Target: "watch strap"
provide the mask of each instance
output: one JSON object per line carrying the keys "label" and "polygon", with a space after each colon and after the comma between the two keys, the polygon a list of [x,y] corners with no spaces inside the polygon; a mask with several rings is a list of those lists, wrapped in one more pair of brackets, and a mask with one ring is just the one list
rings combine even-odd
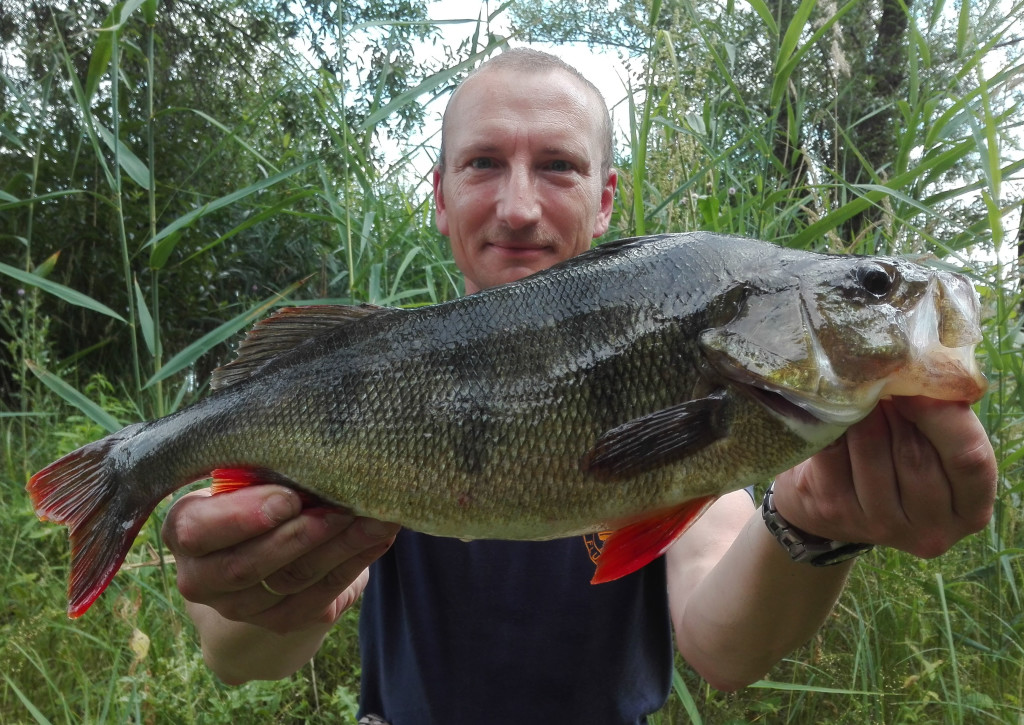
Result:
{"label": "watch strap", "polygon": [[766,492],[762,502],[762,517],[768,529],[794,562],[808,563],[814,566],[831,566],[856,557],[874,548],[871,544],[841,542],[816,536],[803,531],[785,520],[778,512],[774,504],[774,480]]}

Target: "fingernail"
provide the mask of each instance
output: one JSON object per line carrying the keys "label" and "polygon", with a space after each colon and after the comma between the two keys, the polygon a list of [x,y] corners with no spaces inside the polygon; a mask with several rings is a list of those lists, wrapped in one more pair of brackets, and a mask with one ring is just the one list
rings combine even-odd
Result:
{"label": "fingernail", "polygon": [[382,538],[394,534],[394,525],[374,519],[363,519],[362,523],[362,527],[365,534],[371,537],[378,538]]}
{"label": "fingernail", "polygon": [[323,517],[328,526],[333,529],[343,529],[350,525],[354,519],[353,515],[336,511],[326,511]]}
{"label": "fingernail", "polygon": [[279,524],[292,518],[298,513],[293,496],[283,493],[275,493],[265,499],[262,507],[262,511],[269,521]]}

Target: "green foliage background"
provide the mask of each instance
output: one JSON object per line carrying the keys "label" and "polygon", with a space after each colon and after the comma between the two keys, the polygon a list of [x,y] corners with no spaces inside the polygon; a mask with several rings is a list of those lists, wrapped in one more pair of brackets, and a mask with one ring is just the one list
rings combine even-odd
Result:
{"label": "green foliage background", "polygon": [[918,3],[896,0],[811,0],[566,2],[549,0],[470,5],[457,43],[446,42],[423,0],[276,3],[269,0],[36,2],[0,6],[0,568],[0,722],[107,722],[333,721],[352,717],[358,683],[354,617],[347,617],[311,666],[282,682],[224,688],[206,671],[158,538],[161,511],[143,531],[125,569],[85,619],[70,623],[63,616],[67,547],[64,529],[38,524],[23,491],[27,476],[57,456],[131,421],[163,415],[203,394],[211,369],[226,361],[240,330],[284,300],[372,301],[381,304],[429,304],[459,295],[460,284],[445,243],[433,227],[427,181],[411,162],[417,153],[435,153],[438,138],[420,133],[431,101],[444,96],[468,69],[507,43],[585,43],[621,59],[622,96],[607,99],[628,130],[619,141],[620,188],[611,236],[702,229],[751,235],[798,248],[919,255],[969,273],[983,298],[986,340],[979,353],[993,387],[977,408],[1001,461],[1002,487],[991,527],[935,561],[922,561],[887,550],[865,557],[827,627],[758,685],[729,697],[708,689],[680,661],[672,699],[654,722],[1020,722],[1024,716],[1024,623],[1021,616],[1021,497],[1020,279],[1022,15],[1020,2]]}

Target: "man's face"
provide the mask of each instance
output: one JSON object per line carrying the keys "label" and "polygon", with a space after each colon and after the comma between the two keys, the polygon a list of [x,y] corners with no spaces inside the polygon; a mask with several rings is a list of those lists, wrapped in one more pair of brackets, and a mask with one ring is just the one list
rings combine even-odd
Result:
{"label": "man's face", "polygon": [[617,176],[602,177],[601,109],[579,81],[561,71],[530,73],[499,70],[485,71],[467,80],[447,109],[444,174],[434,173],[437,229],[450,238],[454,258],[465,279],[467,293],[522,278],[589,249],[592,239],[608,230]]}

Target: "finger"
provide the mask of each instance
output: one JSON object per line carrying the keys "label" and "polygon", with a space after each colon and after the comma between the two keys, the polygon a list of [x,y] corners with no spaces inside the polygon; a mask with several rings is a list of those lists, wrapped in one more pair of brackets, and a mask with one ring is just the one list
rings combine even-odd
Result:
{"label": "finger", "polygon": [[952,509],[967,531],[974,532],[984,527],[990,518],[995,497],[998,469],[993,449],[984,428],[969,406],[963,403],[933,400],[926,398],[896,398],[893,402],[904,417],[915,425],[934,448],[941,466],[949,482]]}
{"label": "finger", "polygon": [[342,531],[308,553],[297,558],[264,579],[274,590],[286,594],[299,593],[315,585],[336,594],[350,585],[357,575],[390,547],[399,529],[397,525],[360,517]]}
{"label": "finger", "polygon": [[952,517],[952,500],[949,481],[941,461],[940,454],[915,423],[902,414],[899,408],[887,400],[883,406],[891,433],[892,458],[902,505],[907,515],[908,521],[924,525],[947,526]]}
{"label": "finger", "polygon": [[369,570],[364,568],[339,595],[336,591],[332,596],[325,590],[307,590],[300,594],[281,599],[269,608],[250,617],[247,621],[283,635],[307,627],[314,623],[332,624],[340,617],[342,613],[351,607],[362,593],[369,579]]}
{"label": "finger", "polygon": [[295,492],[283,486],[260,485],[214,496],[209,493],[209,489],[182,497],[170,510],[163,526],[163,539],[176,556],[200,557],[254,538],[297,516],[302,510],[301,501]]}
{"label": "finger", "polygon": [[892,430],[883,406],[879,405],[863,420],[847,431],[847,436],[852,482],[863,516],[861,538],[877,536],[883,531],[905,526],[907,518],[900,499],[896,472],[892,455]]}
{"label": "finger", "polygon": [[314,510],[305,512],[256,537],[200,557],[183,557],[178,560],[178,587],[186,599],[220,608],[219,603],[231,607],[236,619],[242,614],[269,607],[265,596],[253,607],[239,607],[237,603],[225,602],[225,596],[252,588],[273,573],[320,546],[350,526],[353,520],[351,514],[336,510]]}
{"label": "finger", "polygon": [[[399,526],[360,518],[344,531],[304,558],[316,559],[318,568],[327,562],[341,561],[295,593],[283,596],[269,595],[261,585],[241,594],[247,594],[249,599],[236,601],[235,606],[243,608],[236,612],[236,617],[281,632],[287,632],[305,623],[316,621],[332,622],[359,597],[366,583],[370,564],[386,552],[393,543]],[[278,572],[268,579],[268,584],[276,591],[283,572]]]}

